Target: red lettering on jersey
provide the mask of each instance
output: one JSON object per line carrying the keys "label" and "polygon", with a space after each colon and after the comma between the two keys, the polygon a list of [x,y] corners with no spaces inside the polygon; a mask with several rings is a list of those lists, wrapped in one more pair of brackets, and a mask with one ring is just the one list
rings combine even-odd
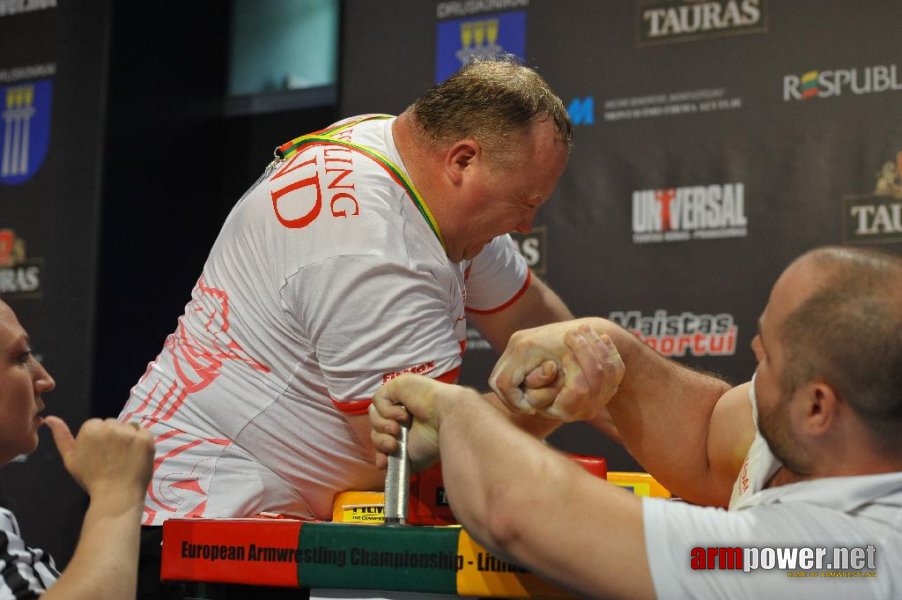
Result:
{"label": "red lettering on jersey", "polygon": [[353,205],[353,211],[350,216],[355,216],[360,213],[359,206],[354,196],[346,193],[335,194],[331,199],[330,204],[331,213],[333,217],[347,217],[348,215],[347,210],[336,210],[336,205],[339,200],[347,200],[341,204],[343,205],[347,205],[349,209]]}
{"label": "red lettering on jersey", "polygon": [[[287,185],[271,193],[273,208],[277,218],[282,225],[289,228],[304,228],[317,218],[322,208],[322,195],[318,172],[315,171],[313,175]],[[313,207],[304,215],[293,219],[284,217],[279,208],[279,202],[284,199],[283,197],[292,192],[302,193],[311,187],[315,190],[315,201]],[[317,156],[314,157],[291,170],[307,165],[317,165]],[[280,172],[273,179],[284,174]]]}
{"label": "red lettering on jersey", "polygon": [[417,365],[391,373],[383,374],[382,381],[384,383],[401,375],[406,373],[421,374],[427,373],[435,369],[435,361],[428,361],[428,362]]}

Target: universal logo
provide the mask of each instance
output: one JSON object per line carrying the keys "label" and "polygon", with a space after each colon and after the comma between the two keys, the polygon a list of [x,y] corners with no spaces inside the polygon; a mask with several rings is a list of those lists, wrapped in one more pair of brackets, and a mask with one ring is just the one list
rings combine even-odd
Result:
{"label": "universal logo", "polygon": [[632,197],[632,221],[633,243],[640,244],[709,239],[746,237],[748,221],[745,212],[744,184],[740,182],[634,191]]}
{"label": "universal logo", "polygon": [[25,242],[21,237],[17,237],[13,229],[0,229],[0,295],[5,299],[15,298],[19,299],[32,298],[41,298],[41,279],[43,268],[43,258],[26,259]]}
{"label": "universal logo", "polygon": [[849,244],[866,243],[885,243],[902,242],[902,150],[896,154],[895,165],[892,160],[885,162],[877,174],[877,182],[873,193],[868,195],[846,196],[843,203],[844,242]]}
{"label": "universal logo", "polygon": [[638,45],[695,40],[734,34],[762,33],[767,31],[767,21],[766,0],[638,0]]}
{"label": "universal logo", "polygon": [[547,267],[546,260],[547,234],[547,226],[539,226],[534,228],[529,234],[524,234],[513,232],[511,235],[518,249],[525,259],[527,263],[534,273],[541,277],[545,276]]}

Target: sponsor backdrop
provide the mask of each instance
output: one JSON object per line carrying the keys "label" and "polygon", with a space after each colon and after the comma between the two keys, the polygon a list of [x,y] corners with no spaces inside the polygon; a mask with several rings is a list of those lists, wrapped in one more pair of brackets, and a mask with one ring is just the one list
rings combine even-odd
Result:
{"label": "sponsor backdrop", "polygon": [[[346,1],[340,113],[399,112],[427,85],[443,79],[471,57],[510,53],[539,70],[564,99],[575,125],[575,143],[569,166],[553,199],[540,213],[534,233],[517,238],[530,264],[564,297],[577,315],[601,315],[620,323],[667,356],[697,368],[718,373],[737,383],[749,379],[755,365],[749,345],[771,284],[788,261],[805,250],[823,244],[866,245],[899,251],[902,245],[902,47],[894,26],[902,21],[902,4],[895,0],[859,2],[793,2],[786,0],[489,0],[369,2]],[[587,427],[573,426],[556,433],[553,442],[568,450],[606,455],[615,470],[634,466],[628,456]],[[482,388],[495,357],[472,331],[463,374],[465,382]],[[373,61],[372,48],[379,48],[382,61]]]}
{"label": "sponsor backdrop", "polygon": [[[106,1],[0,1],[0,263],[0,297],[13,307],[32,338],[33,349],[55,378],[58,390],[45,398],[49,409],[77,428],[90,412],[95,271],[103,105],[104,44],[108,10]],[[0,470],[0,503],[15,510],[30,542],[45,547],[65,563],[76,538],[85,506],[85,496],[63,469],[48,431],[44,430],[38,451],[23,462],[16,462]]]}
{"label": "sponsor backdrop", "polygon": [[[532,233],[515,238],[528,263],[562,295],[577,315],[602,315],[621,323],[668,357],[739,382],[749,377],[755,365],[748,346],[772,281],[791,257],[820,244],[850,244],[902,251],[902,43],[897,33],[902,7],[897,0],[794,2],[787,0],[344,0],[339,104],[232,115],[225,95],[229,30],[227,2],[180,3],[178,20],[155,4],[75,0],[0,0],[0,296],[14,307],[59,386],[47,404],[76,427],[89,415],[113,416],[174,325],[223,217],[271,156],[272,146],[343,116],[365,112],[400,112],[422,89],[446,77],[470,57],[512,53],[539,70],[562,96],[575,123],[575,144],[568,171]],[[39,452],[0,471],[0,497],[19,514],[27,539],[67,562],[85,505],[84,497],[64,472],[46,432]],[[606,456],[613,471],[636,467],[626,453],[583,425],[563,428],[551,441],[564,449]],[[470,332],[463,381],[483,389],[495,356],[476,332]]]}

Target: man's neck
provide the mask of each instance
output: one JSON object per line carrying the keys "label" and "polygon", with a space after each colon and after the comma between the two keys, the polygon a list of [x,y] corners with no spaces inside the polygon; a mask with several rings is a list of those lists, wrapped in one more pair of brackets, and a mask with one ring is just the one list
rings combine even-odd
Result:
{"label": "man's neck", "polygon": [[451,218],[448,213],[449,207],[445,199],[450,194],[442,179],[442,155],[440,151],[427,146],[420,138],[411,114],[405,111],[392,123],[392,134],[397,151],[410,178],[436,222],[447,242],[448,235],[453,235]]}

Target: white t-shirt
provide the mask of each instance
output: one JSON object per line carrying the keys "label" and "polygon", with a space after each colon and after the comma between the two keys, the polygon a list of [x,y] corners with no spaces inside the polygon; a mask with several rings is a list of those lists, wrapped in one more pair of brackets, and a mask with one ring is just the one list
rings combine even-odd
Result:
{"label": "white t-shirt", "polygon": [[52,558],[41,550],[27,547],[22,539],[15,516],[8,509],[0,508],[0,600],[8,600],[33,597],[44,593],[57,579],[59,575]]}
{"label": "white t-shirt", "polygon": [[529,283],[530,272],[508,235],[495,239],[471,262],[450,262],[428,212],[411,189],[391,135],[392,118],[376,117],[365,121],[347,120],[327,138],[310,138],[297,152],[271,166],[229,214],[176,329],[133,390],[119,419],[138,422],[155,435],[156,460],[145,506],[144,524],[156,525],[173,516],[243,517],[264,511],[329,519],[335,492],[350,489],[380,489],[385,474],[375,469],[366,447],[356,436],[344,415],[363,414],[379,385],[406,370],[447,380],[457,376],[466,339],[465,309],[492,310],[517,296]]}
{"label": "white t-shirt", "polygon": [[[649,566],[658,598],[766,599],[789,598],[795,600],[831,598],[879,599],[902,598],[902,472],[865,476],[825,478],[762,489],[780,464],[758,432],[736,483],[729,511],[649,498],[643,499],[644,532]],[[728,570],[730,553],[717,551],[713,563],[707,563],[709,548],[749,549],[742,566],[775,564],[772,569]],[[865,562],[857,562],[862,569],[851,569],[837,561],[855,553]],[[803,565],[801,548],[811,548],[814,559],[823,547],[820,569],[806,557]],[[693,554],[705,557],[704,564],[713,568],[693,569]],[[790,562],[795,551],[796,563],[779,563],[779,554]],[[848,548],[834,556],[836,547]]]}

